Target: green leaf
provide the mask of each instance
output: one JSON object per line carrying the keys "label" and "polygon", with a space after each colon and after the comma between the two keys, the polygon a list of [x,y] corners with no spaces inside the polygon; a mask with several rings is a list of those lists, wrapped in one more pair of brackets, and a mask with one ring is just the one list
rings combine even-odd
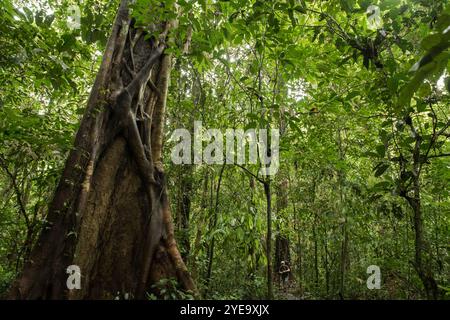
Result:
{"label": "green leaf", "polygon": [[422,40],[421,45],[424,50],[429,50],[433,47],[437,45],[441,40],[441,34],[435,33],[437,34],[432,34],[428,36]]}
{"label": "green leaf", "polygon": [[385,146],[383,143],[382,145],[378,145],[376,148],[377,153],[380,158],[383,158],[385,156],[386,150]]}
{"label": "green leaf", "polygon": [[306,8],[306,5],[302,6],[296,6],[292,9],[299,13],[303,14],[307,14],[305,13],[307,12],[305,8]]}

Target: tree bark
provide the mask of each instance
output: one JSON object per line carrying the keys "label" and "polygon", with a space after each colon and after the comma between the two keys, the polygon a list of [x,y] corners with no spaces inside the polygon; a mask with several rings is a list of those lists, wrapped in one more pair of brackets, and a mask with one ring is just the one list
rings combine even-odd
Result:
{"label": "tree bark", "polygon": [[318,251],[318,247],[317,226],[317,218],[315,214],[312,230],[313,235],[314,251],[314,278],[315,290],[319,290],[319,270]]}
{"label": "tree bark", "polygon": [[[199,279],[199,255],[203,246],[201,244],[204,227],[203,225],[205,220],[201,215],[197,220],[196,227],[196,234],[195,239],[193,245],[192,253],[190,257],[189,264],[192,276],[195,282]],[[201,202],[200,207],[202,212],[209,213],[208,206],[208,200],[209,178],[209,172],[206,168],[203,180]]]}
{"label": "tree bark", "polygon": [[[136,28],[128,13],[128,0],[122,0],[82,122],[49,210],[48,219],[26,265],[10,291],[10,297],[14,299],[112,299],[118,295],[142,299],[154,283],[163,278],[175,277],[183,290],[197,291],[180,255],[175,240],[168,196],[161,162],[163,127],[167,90],[170,73],[171,56],[164,53],[171,23],[157,22],[153,25],[161,30],[160,38],[145,39],[143,30]],[[66,268],[70,265],[78,265],[81,270],[81,290],[68,290]]]}
{"label": "tree bark", "polygon": [[[339,288],[339,292],[338,292],[340,299],[344,299],[345,295],[345,290],[346,278],[348,259],[348,243],[347,220],[347,216],[345,208],[346,204],[345,203],[344,185],[345,181],[345,173],[343,170],[339,169],[337,173],[338,175],[339,201],[339,210],[341,214],[343,220],[341,229],[342,231],[342,240],[340,254],[340,267]],[[345,161],[345,156],[344,145],[342,135],[342,129],[339,127],[337,136],[338,144],[339,158],[341,161]]]}
{"label": "tree bark", "polygon": [[431,263],[426,255],[426,253],[428,246],[424,238],[423,231],[423,222],[420,197],[420,184],[418,179],[415,179],[414,184],[414,197],[407,197],[407,200],[413,210],[414,217],[413,218],[414,222],[415,240],[415,267],[424,287],[428,299],[438,299],[439,295],[439,290],[435,279],[434,278],[432,270]]}
{"label": "tree bark", "polygon": [[296,236],[296,255],[297,261],[296,265],[298,284],[300,295],[303,295],[304,292],[303,287],[303,246],[302,239],[300,231],[302,226],[301,221],[301,217],[299,211],[298,213],[296,207],[296,203],[294,200],[293,205],[294,225]]}
{"label": "tree bark", "polygon": [[[407,200],[413,211],[413,220],[415,236],[415,257],[414,266],[424,287],[428,299],[437,299],[439,296],[439,290],[433,274],[431,258],[431,251],[425,238],[424,239],[423,221],[421,205],[421,187],[420,183],[421,161],[421,147],[423,140],[422,136],[420,135],[410,119],[408,124],[415,139],[415,143],[412,155],[412,196],[408,195],[405,186],[401,186],[400,195]],[[407,170],[405,164],[401,161],[401,174],[404,175]]]}
{"label": "tree bark", "polygon": [[186,167],[182,167],[179,176],[180,181],[178,198],[176,222],[177,229],[179,236],[179,245],[181,250],[181,254],[183,259],[186,263],[189,256],[190,250],[190,241],[189,228],[191,212],[191,205],[192,181],[193,177],[192,176],[193,167],[190,165]]}
{"label": "tree bark", "polygon": [[[210,230],[211,232],[215,232],[217,225],[218,219],[219,201],[220,191],[223,174],[225,167],[225,163],[224,163],[219,174],[218,184],[217,185],[215,198],[215,202],[213,218]],[[208,260],[206,280],[206,285],[205,283],[206,290],[205,295],[207,294],[210,288],[210,282],[212,274],[212,268],[214,259],[215,239],[214,235],[212,235],[210,244],[208,252]]]}

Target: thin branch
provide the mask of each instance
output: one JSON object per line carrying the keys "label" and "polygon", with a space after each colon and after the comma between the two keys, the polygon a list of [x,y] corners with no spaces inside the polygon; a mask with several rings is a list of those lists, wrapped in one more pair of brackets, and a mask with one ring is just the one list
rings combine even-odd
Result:
{"label": "thin branch", "polygon": [[450,153],[441,153],[443,154],[432,155],[427,157],[427,159],[435,158],[444,157],[449,157],[450,155]]}
{"label": "thin branch", "polygon": [[20,190],[17,184],[16,178],[8,168],[8,167],[3,157],[4,156],[0,156],[0,163],[2,167],[6,173],[10,178],[16,194],[16,196],[20,211],[24,217],[27,228],[28,230],[31,226],[29,219],[27,215],[25,206],[22,200],[22,195]]}

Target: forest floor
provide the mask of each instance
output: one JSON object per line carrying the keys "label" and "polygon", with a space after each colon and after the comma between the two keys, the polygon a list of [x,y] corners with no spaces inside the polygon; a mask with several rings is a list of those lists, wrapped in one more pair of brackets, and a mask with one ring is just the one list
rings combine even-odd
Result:
{"label": "forest floor", "polygon": [[305,297],[299,294],[298,287],[296,283],[292,281],[288,283],[288,285],[284,288],[278,285],[277,288],[277,293],[278,299],[283,300],[301,300],[305,299]]}

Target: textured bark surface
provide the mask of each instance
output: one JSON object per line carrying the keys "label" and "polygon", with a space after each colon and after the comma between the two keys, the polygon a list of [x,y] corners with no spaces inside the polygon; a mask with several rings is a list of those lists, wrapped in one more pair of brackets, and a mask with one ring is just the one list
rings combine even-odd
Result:
{"label": "textured bark surface", "polygon": [[[432,255],[428,243],[425,238],[421,202],[421,191],[420,178],[421,166],[423,162],[421,155],[421,146],[423,142],[423,138],[418,132],[410,118],[407,122],[415,139],[415,143],[412,156],[412,194],[408,195],[407,188],[403,185],[401,185],[400,195],[408,202],[413,211],[413,223],[415,235],[415,253],[414,266],[425,289],[426,294],[429,299],[437,299],[441,295],[433,273],[432,262]],[[404,161],[400,161],[400,168],[403,176],[408,171]]]}
{"label": "textured bark surface", "polygon": [[[70,154],[49,211],[48,221],[21,275],[10,290],[10,298],[17,299],[110,299],[118,294],[141,299],[154,283],[163,278],[175,277],[182,289],[195,291],[195,287],[180,255],[175,241],[168,197],[161,163],[163,126],[167,90],[170,73],[170,56],[163,54],[170,24],[157,22],[153,27],[161,29],[161,39],[144,39],[144,32],[135,28],[128,14],[127,1],[122,0],[89,101],[76,138],[74,148]],[[66,268],[70,265],[78,265],[81,270],[81,290],[68,290],[66,286]],[[140,77],[143,81],[134,81]]]}

